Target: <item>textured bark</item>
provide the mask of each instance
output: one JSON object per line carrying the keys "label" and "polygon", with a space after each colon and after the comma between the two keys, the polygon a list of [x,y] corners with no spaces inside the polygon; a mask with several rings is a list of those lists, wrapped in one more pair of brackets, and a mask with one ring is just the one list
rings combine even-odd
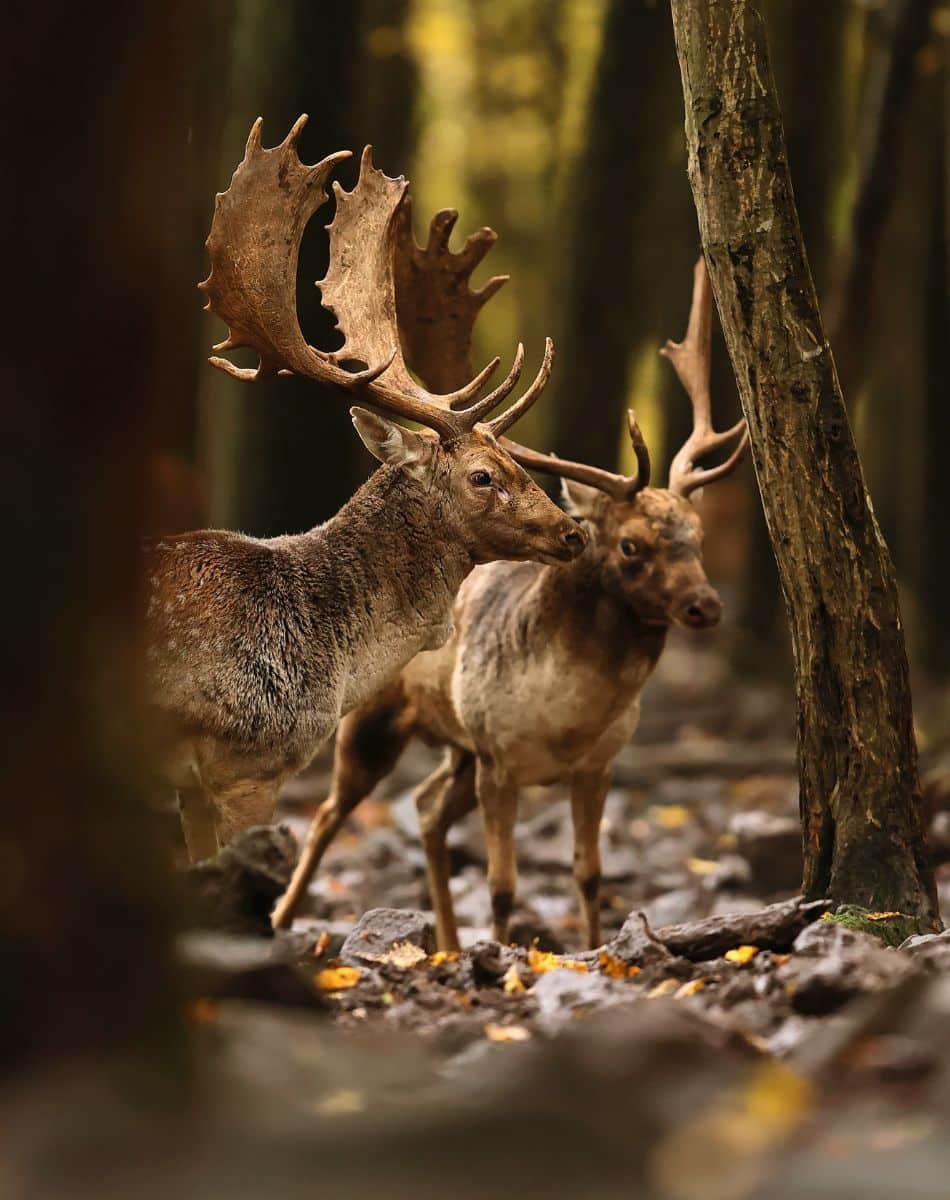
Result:
{"label": "textured bark", "polygon": [[892,565],[869,502],[831,351],[823,328],[797,216],[763,20],[747,0],[671,0],[684,91],[690,178],[720,317],[752,438],[753,457],[791,624],[796,674],[799,762],[806,896],[913,914],[928,928],[939,924],[934,881],[922,827],[907,664]]}

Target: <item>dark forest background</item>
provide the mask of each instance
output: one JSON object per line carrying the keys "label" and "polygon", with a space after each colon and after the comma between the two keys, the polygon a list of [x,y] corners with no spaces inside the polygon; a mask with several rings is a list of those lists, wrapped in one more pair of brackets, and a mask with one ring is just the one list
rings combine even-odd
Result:
{"label": "dark forest background", "polygon": [[[350,430],[345,405],[305,383],[278,381],[250,389],[207,368],[204,355],[221,333],[190,288],[205,272],[204,248],[213,192],[226,186],[254,117],[263,115],[265,144],[279,142],[301,110],[312,115],[300,145],[306,161],[372,141],[382,169],[412,179],[417,237],[434,210],[451,205],[462,212],[455,238],[490,223],[502,236],[481,272],[513,276],[480,319],[476,359],[509,354],[520,337],[537,360],[546,334],[554,335],[559,356],[549,393],[522,428],[522,438],[608,466],[627,461],[621,414],[633,404],[661,470],[687,431],[688,406],[656,351],[665,338],[682,334],[698,237],[685,168],[682,103],[667,5],[640,0],[362,0],[345,5],[220,1],[182,31],[200,44],[201,70],[184,80],[190,97],[165,130],[177,156],[173,178],[159,185],[178,235],[169,250],[180,379],[175,405],[165,405],[155,440],[152,526],[163,531],[208,523],[265,535],[304,528],[333,513],[372,467]],[[943,461],[948,443],[947,56],[950,9],[942,3],[859,0],[765,0],[801,220],[874,500],[901,577],[906,627],[919,685],[925,689],[950,672],[950,645],[944,613],[950,578],[945,546]],[[786,674],[788,659],[776,573],[748,466],[738,480],[709,499],[714,572],[730,577],[738,666]],[[333,346],[332,324],[311,284],[324,273],[326,210],[313,221],[302,252],[300,304],[305,331],[319,345]],[[714,388],[724,421],[738,403],[721,346]],[[347,185],[356,167],[351,162],[337,173]]]}

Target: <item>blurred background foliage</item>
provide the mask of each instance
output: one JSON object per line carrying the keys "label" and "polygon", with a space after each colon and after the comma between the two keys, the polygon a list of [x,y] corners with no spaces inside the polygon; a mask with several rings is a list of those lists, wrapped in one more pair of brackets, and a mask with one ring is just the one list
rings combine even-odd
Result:
{"label": "blurred background foliage", "polygon": [[[439,207],[460,209],[454,244],[485,223],[501,237],[475,279],[508,272],[512,280],[485,309],[477,332],[476,363],[498,352],[508,361],[519,339],[536,365],[547,333],[556,339],[558,358],[549,392],[518,433],[523,440],[607,466],[632,466],[623,434],[623,410],[635,406],[651,447],[658,481],[688,428],[688,406],[656,349],[683,332],[698,236],[686,172],[682,103],[668,5],[648,0],[352,0],[345,4],[216,0],[206,6],[207,55],[188,128],[180,131],[186,161],[171,188],[183,215],[175,268],[197,282],[206,266],[202,247],[214,190],[225,188],[254,117],[264,115],[265,144],[279,142],[301,110],[312,114],[300,148],[305,160],[372,142],[378,166],[412,178],[417,238]],[[950,7],[946,0],[764,0],[802,224],[874,500],[900,574],[907,631],[920,687],[950,673],[950,640],[944,615],[950,588],[944,460],[950,440],[948,345],[948,55]],[[335,512],[372,467],[349,426],[346,403],[294,380],[244,387],[204,366],[207,347],[222,336],[218,321],[198,314],[197,295],[181,314],[182,345],[194,347],[194,386],[162,421],[155,458],[154,525],[164,530],[211,523],[263,535],[305,528]],[[735,659],[742,668],[789,673],[777,579],[750,468],[706,496],[710,570],[727,588],[735,621]],[[301,259],[299,302],[305,331],[316,345],[337,344],[313,283],[325,270],[327,209],[310,225]],[[721,344],[713,370],[720,421],[732,421],[738,400]],[[356,168],[348,162],[337,174],[350,187]]]}

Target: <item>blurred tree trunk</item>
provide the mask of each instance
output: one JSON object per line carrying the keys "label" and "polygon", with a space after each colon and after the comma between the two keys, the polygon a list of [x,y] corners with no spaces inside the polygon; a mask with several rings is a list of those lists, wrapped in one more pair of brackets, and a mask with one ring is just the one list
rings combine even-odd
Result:
{"label": "blurred tree trunk", "polygon": [[831,306],[829,323],[836,350],[836,360],[843,390],[853,408],[857,402],[865,375],[866,348],[872,321],[876,269],[882,235],[894,201],[900,166],[908,99],[912,91],[917,55],[927,39],[933,0],[886,0],[867,16],[868,57],[863,89],[862,116],[858,131],[858,184],[850,222],[850,234],[841,271],[841,282]]}
{"label": "blurred tree trunk", "polygon": [[950,638],[947,631],[947,598],[950,594],[950,556],[947,552],[947,498],[946,455],[950,440],[950,367],[947,350],[950,343],[950,70],[946,67],[931,80],[925,94],[936,119],[924,146],[933,153],[934,170],[931,183],[930,248],[926,259],[924,321],[926,404],[923,486],[923,509],[920,523],[922,536],[919,591],[923,618],[920,651],[929,671],[939,678],[950,674]]}
{"label": "blurred tree trunk", "polygon": [[[299,0],[275,8],[259,0],[242,0],[234,31],[228,124],[218,170],[218,189],[222,191],[241,157],[249,128],[258,114],[264,117],[264,145],[279,143],[301,111],[312,117],[300,141],[302,159],[312,162],[339,148],[355,150],[355,159],[334,173],[349,188],[355,180],[359,152],[366,141],[374,143],[376,163],[393,176],[405,171],[413,136],[414,67],[407,52],[403,27],[409,11],[409,0],[365,0],[343,5],[319,5]],[[304,380],[275,378],[251,387],[206,368],[203,383],[205,457],[210,465],[214,522],[264,535],[304,529],[333,514],[364,478],[371,463],[353,434],[347,404],[339,394]],[[314,283],[324,275],[328,258],[324,227],[333,212],[329,205],[315,216],[303,240],[298,275],[298,305],[303,329],[311,343],[325,348],[340,345],[333,317],[323,309]],[[220,339],[220,323],[210,318],[205,325],[207,345]],[[213,195],[209,192],[206,212],[209,225]]]}
{"label": "blurred tree trunk", "polygon": [[139,536],[147,511],[147,465],[150,448],[170,430],[186,430],[193,411],[194,296],[182,304],[181,248],[194,195],[180,196],[197,174],[193,146],[207,144],[215,122],[203,77],[231,10],[225,1],[198,6],[173,0],[143,9],[110,1],[95,10],[16,4],[8,16],[5,109],[18,114],[6,131],[11,159],[23,168],[3,194],[7,265],[18,294],[2,366],[6,427],[3,470],[4,546],[4,809],[0,851],[0,1035],[4,1065],[105,1052],[148,1063],[149,1077],[172,1077],[182,1061],[169,951],[168,874],[154,845],[143,796],[137,641]]}
{"label": "blurred tree trunk", "polygon": [[751,434],[753,454],[791,623],[797,687],[800,791],[805,863],[804,894],[873,909],[901,911],[928,929],[940,926],[934,879],[922,826],[908,674],[893,568],[870,505],[829,346],[822,325],[797,216],[763,21],[747,0],[671,0],[684,94],[691,183],[721,319]]}
{"label": "blurred tree trunk", "polygon": [[[576,184],[561,225],[567,232],[556,244],[567,261],[558,286],[564,312],[549,410],[554,422],[551,444],[579,459],[610,467],[617,459],[632,354],[638,346],[654,354],[667,336],[678,336],[688,308],[689,284],[696,245],[679,234],[688,220],[688,189],[679,185],[672,155],[680,116],[668,19],[662,7],[629,0],[610,0],[590,101],[583,147],[575,172]],[[688,409],[669,371],[655,375],[674,429],[685,436]],[[668,57],[656,51],[666,44]]]}

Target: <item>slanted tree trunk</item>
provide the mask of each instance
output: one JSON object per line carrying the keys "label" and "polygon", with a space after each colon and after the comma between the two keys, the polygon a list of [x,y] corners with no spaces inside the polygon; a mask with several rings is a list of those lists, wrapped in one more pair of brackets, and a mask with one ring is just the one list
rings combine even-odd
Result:
{"label": "slanted tree trunk", "polygon": [[869,502],[831,351],[823,328],[796,211],[764,24],[750,0],[671,0],[684,93],[690,178],[720,317],[749,426],[756,469],[791,624],[796,673],[801,811],[803,823],[806,898],[829,895],[839,902],[907,914],[923,927],[939,927],[935,885],[922,827],[908,670],[892,564]]}

